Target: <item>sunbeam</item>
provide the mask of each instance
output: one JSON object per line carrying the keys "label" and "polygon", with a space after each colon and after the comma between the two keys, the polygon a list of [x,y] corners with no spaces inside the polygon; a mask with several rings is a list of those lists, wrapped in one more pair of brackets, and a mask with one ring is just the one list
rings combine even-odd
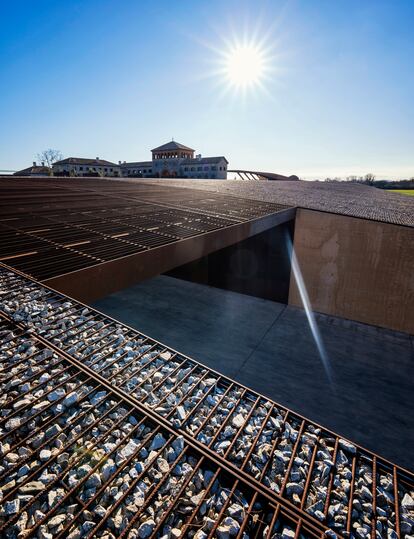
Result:
{"label": "sunbeam", "polygon": [[286,243],[291,259],[291,266],[295,280],[307,318],[312,335],[319,353],[320,358],[324,368],[327,377],[333,389],[334,387],[334,379],[330,360],[328,355],[319,330],[311,305],[305,284],[291,239],[288,233],[286,231]]}

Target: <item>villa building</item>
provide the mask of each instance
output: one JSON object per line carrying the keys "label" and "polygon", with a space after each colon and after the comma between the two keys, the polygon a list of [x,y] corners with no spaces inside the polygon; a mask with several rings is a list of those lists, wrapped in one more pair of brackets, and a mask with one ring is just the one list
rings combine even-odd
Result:
{"label": "villa building", "polygon": [[194,156],[195,150],[177,142],[171,141],[152,150],[152,161],[133,162],[119,161],[118,164],[95,157],[95,159],[74,157],[66,158],[53,163],[51,170],[42,164],[41,168],[33,162],[33,166],[15,173],[20,176],[43,176],[48,175],[69,177],[124,177],[147,178],[193,178],[216,179],[226,179],[228,162],[224,156],[210,157]]}
{"label": "villa building", "polygon": [[202,157],[199,155],[194,156],[195,150],[175,141],[171,141],[152,150],[152,161],[136,162],[119,162],[122,177],[161,177],[170,178],[172,177],[183,178],[226,179],[228,161],[224,156],[212,157]]}
{"label": "villa building", "polygon": [[43,162],[39,165],[34,161],[32,166],[16,172],[12,175],[19,176],[25,176],[38,177],[49,176],[51,173],[51,169],[48,167]]}
{"label": "villa building", "polygon": [[58,176],[101,176],[118,177],[120,174],[120,167],[114,163],[104,160],[97,157],[94,159],[71,157],[56,162],[52,165],[53,175]]}

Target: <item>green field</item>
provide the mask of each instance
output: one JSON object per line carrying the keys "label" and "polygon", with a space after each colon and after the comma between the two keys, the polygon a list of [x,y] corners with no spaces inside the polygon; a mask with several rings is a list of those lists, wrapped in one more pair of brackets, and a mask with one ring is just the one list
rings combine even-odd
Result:
{"label": "green field", "polygon": [[404,190],[400,189],[402,190],[390,190],[390,191],[406,195],[413,196],[414,196],[414,190]]}

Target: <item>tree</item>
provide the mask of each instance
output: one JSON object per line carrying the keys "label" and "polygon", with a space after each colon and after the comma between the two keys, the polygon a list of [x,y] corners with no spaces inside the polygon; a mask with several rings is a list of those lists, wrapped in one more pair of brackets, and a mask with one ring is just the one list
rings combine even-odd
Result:
{"label": "tree", "polygon": [[371,173],[367,173],[364,178],[366,183],[370,185],[373,185],[375,181],[375,175]]}
{"label": "tree", "polygon": [[50,148],[45,150],[38,154],[37,155],[37,160],[41,163],[46,163],[44,164],[50,168],[51,168],[52,164],[59,160],[63,159],[63,155],[59,150],[55,150]]}

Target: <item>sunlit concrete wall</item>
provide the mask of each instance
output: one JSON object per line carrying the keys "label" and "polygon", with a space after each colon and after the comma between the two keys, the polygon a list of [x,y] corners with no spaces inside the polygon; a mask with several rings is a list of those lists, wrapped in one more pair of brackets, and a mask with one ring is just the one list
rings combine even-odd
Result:
{"label": "sunlit concrete wall", "polygon": [[[294,237],[294,246],[312,307],[315,311],[414,334],[414,228],[302,209],[299,209],[297,213]],[[301,300],[292,272],[289,293],[289,304],[301,306]]]}

